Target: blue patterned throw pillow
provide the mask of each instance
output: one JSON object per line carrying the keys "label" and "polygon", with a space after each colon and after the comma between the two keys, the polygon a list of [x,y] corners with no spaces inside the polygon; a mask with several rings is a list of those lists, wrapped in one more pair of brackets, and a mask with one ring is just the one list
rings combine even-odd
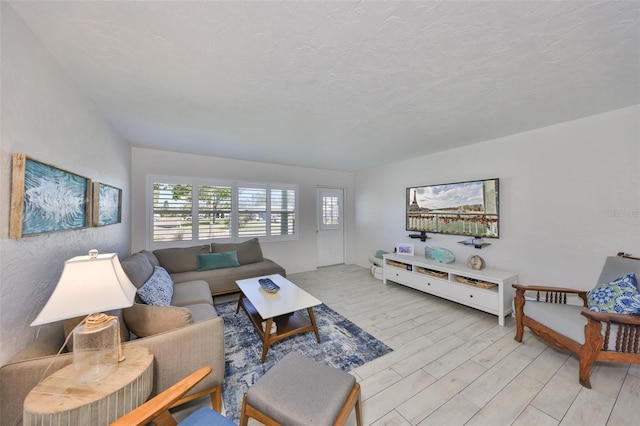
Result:
{"label": "blue patterned throw pillow", "polygon": [[629,274],[607,283],[600,284],[587,293],[588,306],[591,311],[624,314],[640,314],[640,294],[635,274]]}
{"label": "blue patterned throw pillow", "polygon": [[156,266],[152,275],[137,291],[137,293],[145,304],[156,306],[169,306],[173,295],[173,291],[174,283],[166,270],[162,267]]}

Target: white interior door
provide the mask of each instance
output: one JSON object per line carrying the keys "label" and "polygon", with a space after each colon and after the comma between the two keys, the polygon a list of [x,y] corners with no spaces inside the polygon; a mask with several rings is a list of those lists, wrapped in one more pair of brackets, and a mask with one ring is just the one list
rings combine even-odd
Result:
{"label": "white interior door", "polygon": [[344,235],[343,218],[344,190],[333,188],[318,188],[318,214],[317,237],[317,266],[319,267],[344,263]]}

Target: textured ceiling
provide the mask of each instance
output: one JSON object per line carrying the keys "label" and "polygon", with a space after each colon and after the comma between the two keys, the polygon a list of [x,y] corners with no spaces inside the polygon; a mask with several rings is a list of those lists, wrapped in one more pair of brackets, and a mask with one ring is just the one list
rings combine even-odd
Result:
{"label": "textured ceiling", "polygon": [[159,2],[15,1],[9,3],[109,121],[134,146],[241,159],[351,171],[462,146],[640,103],[640,1],[490,1],[354,2],[241,2],[175,1]]}

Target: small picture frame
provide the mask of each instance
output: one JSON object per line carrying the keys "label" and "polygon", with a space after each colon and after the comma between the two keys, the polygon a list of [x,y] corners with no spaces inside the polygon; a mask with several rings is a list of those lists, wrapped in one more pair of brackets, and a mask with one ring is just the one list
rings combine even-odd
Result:
{"label": "small picture frame", "polygon": [[408,244],[398,243],[396,247],[396,253],[400,255],[404,255],[413,256],[414,254],[414,245],[412,244]]}
{"label": "small picture frame", "polygon": [[93,182],[93,202],[92,223],[94,227],[116,224],[121,222],[122,206],[122,190],[118,188],[98,182]]}

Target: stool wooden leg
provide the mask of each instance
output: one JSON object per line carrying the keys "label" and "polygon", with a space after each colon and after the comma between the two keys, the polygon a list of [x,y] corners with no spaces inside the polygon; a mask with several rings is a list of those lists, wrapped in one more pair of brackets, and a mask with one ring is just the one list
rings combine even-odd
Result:
{"label": "stool wooden leg", "polygon": [[362,412],[362,404],[361,397],[360,384],[355,384],[358,388],[357,393],[357,399],[355,405],[356,418],[356,422],[357,426],[361,426],[363,425]]}
{"label": "stool wooden leg", "polygon": [[241,416],[240,414],[239,426],[247,426],[248,421],[248,417],[246,414],[246,392],[243,397],[242,403]]}
{"label": "stool wooden leg", "polygon": [[356,415],[356,420],[357,426],[362,426],[361,396],[361,392],[359,383],[355,383],[343,406],[334,423],[335,426],[344,425],[350,414],[355,407]]}
{"label": "stool wooden leg", "polygon": [[269,426],[282,426],[282,425],[269,417],[265,414],[260,411],[249,404],[246,400],[247,397],[245,392],[243,399],[241,414],[239,424],[239,426],[247,426],[249,418],[253,418],[264,425]]}

